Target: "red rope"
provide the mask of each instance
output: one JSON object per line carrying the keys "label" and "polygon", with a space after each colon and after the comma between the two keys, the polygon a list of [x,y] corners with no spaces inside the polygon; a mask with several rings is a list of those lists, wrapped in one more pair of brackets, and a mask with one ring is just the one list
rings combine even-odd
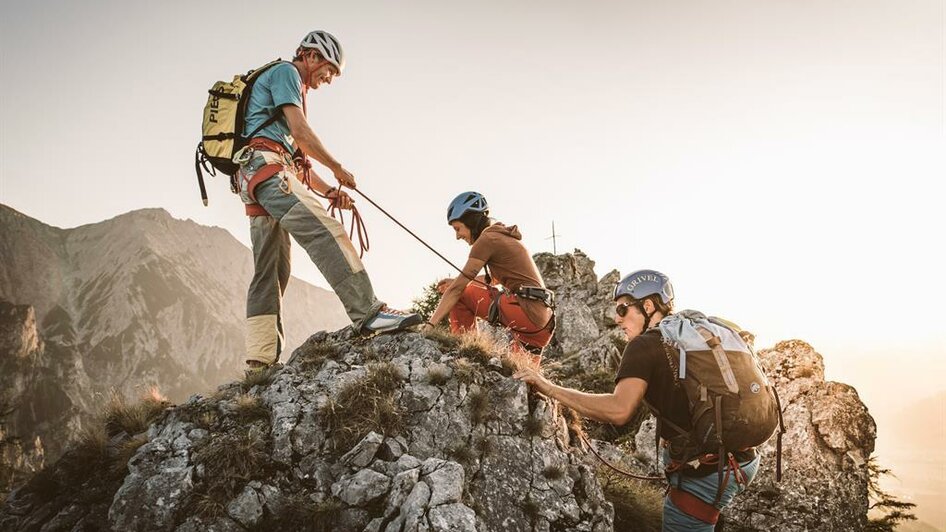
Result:
{"label": "red rope", "polygon": [[666,476],[651,476],[636,474],[622,469],[612,464],[601,456],[586,438],[583,434],[579,432],[579,437],[597,458],[604,464],[611,469],[623,475],[628,477],[646,481],[666,481]]}
{"label": "red rope", "polygon": [[[297,163],[303,168],[303,181],[308,189],[318,196],[329,201],[329,206],[328,213],[334,218],[338,219],[342,226],[345,227],[345,221],[343,213],[344,209],[340,208],[341,194],[341,188],[333,187],[336,193],[334,198],[329,198],[328,195],[322,194],[312,188],[309,175],[311,164],[306,158],[303,162]],[[364,254],[370,249],[370,242],[366,226],[356,206],[353,203],[350,208],[352,215],[351,227],[349,233],[349,238],[354,244],[356,235],[357,237],[359,252],[359,258],[363,258]]]}

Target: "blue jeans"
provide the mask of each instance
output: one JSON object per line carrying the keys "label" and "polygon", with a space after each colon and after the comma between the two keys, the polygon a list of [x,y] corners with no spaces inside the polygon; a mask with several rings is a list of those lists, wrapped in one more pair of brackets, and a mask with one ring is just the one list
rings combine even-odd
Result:
{"label": "blue jeans", "polygon": [[[714,531],[714,526],[682,512],[670,499],[669,495],[665,498],[663,510],[663,532],[710,532]],[[679,473],[671,473],[668,477],[672,486],[676,487],[679,478],[679,488],[711,505],[715,499],[718,487],[719,476],[715,472],[703,477],[689,477],[684,475],[681,479]],[[757,455],[754,459],[746,462],[740,463],[740,467],[747,481],[743,486],[736,482],[730,471],[729,480],[719,502],[716,506],[720,510],[726,507],[738,493],[742,492],[755,476],[758,470],[761,457]],[[725,479],[725,471],[731,469],[727,466],[723,473]]]}

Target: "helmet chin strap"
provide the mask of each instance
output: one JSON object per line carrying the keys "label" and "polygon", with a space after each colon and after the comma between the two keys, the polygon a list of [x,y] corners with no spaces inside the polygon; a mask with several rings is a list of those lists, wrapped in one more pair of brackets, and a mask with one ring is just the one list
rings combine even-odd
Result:
{"label": "helmet chin strap", "polygon": [[649,327],[651,319],[657,311],[653,313],[649,313],[646,311],[642,301],[636,301],[635,306],[644,317],[644,321],[642,327],[641,333],[639,334],[644,334]]}

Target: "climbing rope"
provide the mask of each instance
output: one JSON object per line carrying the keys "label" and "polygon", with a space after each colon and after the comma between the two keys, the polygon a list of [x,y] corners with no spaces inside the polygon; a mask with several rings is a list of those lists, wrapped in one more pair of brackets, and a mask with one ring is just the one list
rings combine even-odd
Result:
{"label": "climbing rope", "polygon": [[583,443],[589,448],[596,458],[608,467],[618,473],[628,477],[646,481],[665,481],[667,477],[661,476],[651,476],[636,474],[617,467],[605,459],[598,453],[594,447],[580,431],[578,434]]}
{"label": "climbing rope", "polygon": [[[491,285],[470,276],[426,242],[397,219],[360,190],[356,188],[351,189],[358,194],[418,241],[447,264],[454,268],[458,272],[472,281],[491,289]],[[596,457],[604,464],[611,469],[623,475],[633,478],[646,481],[665,481],[665,476],[653,476],[641,475],[626,471],[612,464],[601,456],[585,437],[583,434],[579,433],[580,438]],[[361,224],[360,217],[353,208],[353,217],[359,219],[358,223]],[[537,331],[544,330],[554,319],[554,315],[543,328]]]}
{"label": "climbing rope", "polygon": [[[491,291],[496,290],[489,282],[484,282],[467,274],[460,268],[440,253],[374,201],[357,188],[351,189],[358,194],[380,211],[395,223],[441,259],[452,267],[462,275],[471,281],[479,284]],[[500,310],[500,324],[514,332],[527,335],[532,334],[536,334],[545,330],[554,324],[554,312],[543,327],[534,330],[520,329],[508,324],[502,324]],[[487,279],[489,279],[488,269],[486,269]]]}

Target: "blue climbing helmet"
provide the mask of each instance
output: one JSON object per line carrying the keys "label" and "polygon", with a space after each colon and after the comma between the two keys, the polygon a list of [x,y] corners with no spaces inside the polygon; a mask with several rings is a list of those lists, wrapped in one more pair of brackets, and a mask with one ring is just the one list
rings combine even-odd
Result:
{"label": "blue climbing helmet", "polygon": [[[644,333],[650,326],[651,318],[658,310],[666,315],[672,308],[671,304],[674,297],[673,289],[668,276],[654,270],[638,270],[624,277],[615,288],[613,296],[613,301],[622,296],[628,296],[633,300],[632,305],[637,308],[640,313],[644,318],[641,333]],[[643,301],[650,296],[659,296],[660,301],[656,303],[655,313],[647,313]]]}
{"label": "blue climbing helmet", "polygon": [[670,305],[674,297],[673,287],[666,275],[654,270],[638,270],[626,276],[616,285],[613,295],[613,301],[624,295],[630,296],[634,301],[640,301],[652,295],[659,295],[662,305]]}
{"label": "blue climbing helmet", "polygon": [[484,213],[488,211],[489,207],[485,197],[480,193],[473,191],[469,191],[460,194],[451,202],[448,208],[447,215],[448,224],[459,219],[467,212],[473,212]]}

